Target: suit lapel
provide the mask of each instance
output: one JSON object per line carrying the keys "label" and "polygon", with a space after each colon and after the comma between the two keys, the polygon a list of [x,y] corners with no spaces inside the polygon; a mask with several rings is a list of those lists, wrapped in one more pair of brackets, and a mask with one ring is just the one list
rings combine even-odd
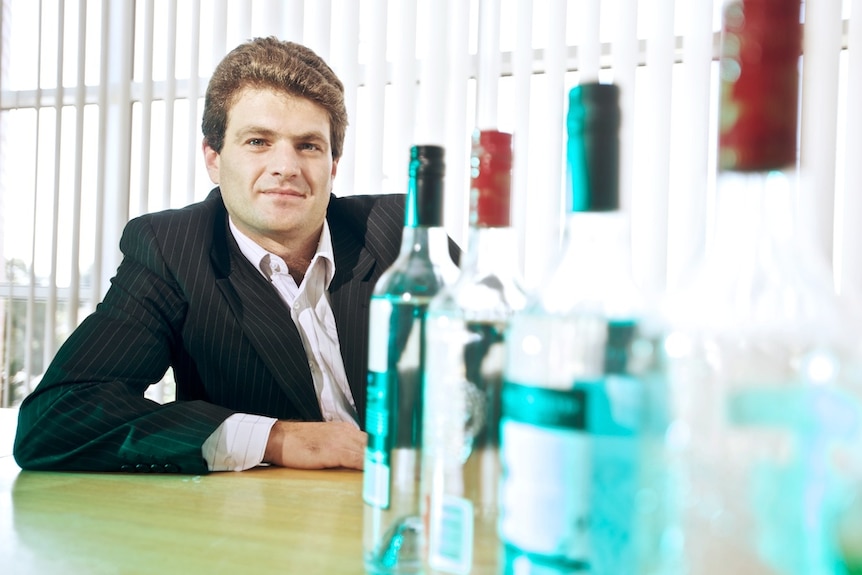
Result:
{"label": "suit lapel", "polygon": [[216,283],[227,300],[242,327],[244,333],[283,390],[297,407],[303,418],[314,421],[323,420],[301,338],[288,309],[268,281],[245,259],[228,230],[226,216],[222,224],[216,224],[212,258],[219,277]]}
{"label": "suit lapel", "polygon": [[339,344],[345,371],[360,421],[360,426],[364,428],[366,404],[367,356],[368,306],[377,276],[375,272],[377,265],[376,259],[364,246],[364,242],[359,242],[351,236],[347,226],[334,225],[330,220],[330,227],[336,264],[336,274],[329,288],[330,300],[339,336]]}
{"label": "suit lapel", "polygon": [[[228,230],[227,215],[222,207],[215,233],[211,258],[218,277],[217,284],[234,312],[245,334],[282,388],[307,420],[323,420],[301,338],[287,308],[267,280],[245,259]],[[366,405],[368,306],[376,281],[384,270],[367,246],[369,241],[384,241],[396,254],[401,243],[398,233],[403,217],[403,204],[392,205],[392,222],[378,221],[376,226],[367,227],[364,222],[333,207],[331,202],[328,216],[337,271],[329,287],[330,301],[336,323],[343,363],[360,421],[360,426],[364,428]],[[361,206],[352,206],[355,212]]]}

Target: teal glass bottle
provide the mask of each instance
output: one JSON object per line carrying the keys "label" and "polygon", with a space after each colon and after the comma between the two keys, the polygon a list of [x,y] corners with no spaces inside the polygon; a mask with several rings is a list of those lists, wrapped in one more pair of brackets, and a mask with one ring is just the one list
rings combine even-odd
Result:
{"label": "teal glass bottle", "polygon": [[567,164],[570,194],[562,255],[550,277],[520,312],[514,314],[510,323],[502,398],[501,443],[502,474],[500,524],[504,573],[552,574],[573,573],[643,573],[652,570],[650,555],[658,552],[660,535],[653,525],[662,525],[663,493],[661,466],[656,463],[661,451],[663,429],[660,330],[631,278],[628,222],[619,205],[619,88],[613,84],[583,84],[571,89],[567,119]]}
{"label": "teal glass bottle", "polygon": [[859,479],[852,469],[859,469],[859,337],[846,326],[860,324],[854,309],[836,295],[831,272],[796,222],[794,202],[797,186],[805,184],[797,167],[799,78],[802,32],[800,0],[735,0],[724,5],[720,68],[719,132],[714,223],[701,264],[668,298],[667,315],[671,326],[666,342],[669,382],[673,403],[671,459],[680,479],[678,530],[682,537],[682,572],[790,575],[835,575],[845,572],[836,534],[836,519],[848,497],[845,486]]}
{"label": "teal glass bottle", "polygon": [[375,285],[370,305],[368,397],[366,422],[368,437],[364,466],[363,489],[364,508],[363,549],[365,568],[368,573],[401,574],[421,572],[424,537],[419,498],[423,401],[421,378],[426,362],[423,342],[427,308],[432,298],[444,287],[454,282],[459,271],[450,256],[447,233],[443,226],[444,176],[444,148],[426,145],[411,147],[404,228],[400,254]]}
{"label": "teal glass bottle", "polygon": [[504,337],[511,313],[522,308],[526,300],[519,276],[517,238],[511,220],[512,134],[491,130],[474,131],[471,156],[470,227],[461,273],[455,284],[441,291],[430,303],[426,325],[426,369],[424,373],[425,411],[423,419],[422,493],[423,516],[428,527],[426,573],[498,573],[497,550],[497,519],[498,513],[500,393],[505,362]]}

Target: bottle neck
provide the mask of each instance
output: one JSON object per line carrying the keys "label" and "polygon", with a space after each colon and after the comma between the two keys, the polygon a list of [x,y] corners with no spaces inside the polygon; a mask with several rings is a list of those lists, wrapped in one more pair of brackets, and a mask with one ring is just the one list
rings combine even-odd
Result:
{"label": "bottle neck", "polygon": [[[568,214],[565,226],[563,246],[563,255],[564,259],[586,263],[592,262],[603,267],[622,269],[630,267],[631,257],[629,220],[625,213],[618,211],[587,211],[583,212],[573,211]],[[605,261],[609,256],[613,256],[612,261]]]}
{"label": "bottle neck", "polygon": [[400,257],[419,257],[426,258],[433,262],[452,261],[449,253],[448,234],[442,226],[409,226],[404,227],[400,252]]}
{"label": "bottle neck", "polygon": [[[708,256],[714,258],[729,258],[728,269],[739,268],[744,262],[754,266],[756,260],[778,250],[790,250],[794,235],[794,193],[795,181],[793,175],[783,171],[775,170],[760,172],[746,172],[724,171],[719,175],[716,198],[716,212],[713,237],[707,246]],[[729,262],[737,261],[735,266]]]}
{"label": "bottle neck", "polygon": [[826,303],[834,294],[831,269],[795,225],[795,174],[778,171],[752,172],[725,171],[720,174],[717,187],[714,228],[707,242],[704,259],[681,284],[682,289],[677,298],[674,322],[680,325],[709,325],[711,329],[756,330],[780,339],[785,328],[795,321],[824,326],[830,308]]}
{"label": "bottle neck", "polygon": [[642,298],[632,279],[629,221],[625,213],[618,211],[574,212],[570,213],[567,219],[561,258],[543,292],[543,305],[547,311],[564,313],[570,310],[589,308],[612,317],[630,317],[643,311]]}
{"label": "bottle neck", "polygon": [[492,273],[499,277],[518,277],[517,265],[519,260],[518,256],[517,237],[514,229],[510,227],[486,227],[474,226],[469,229],[467,249],[462,266],[462,272],[465,276],[472,275],[485,275]]}

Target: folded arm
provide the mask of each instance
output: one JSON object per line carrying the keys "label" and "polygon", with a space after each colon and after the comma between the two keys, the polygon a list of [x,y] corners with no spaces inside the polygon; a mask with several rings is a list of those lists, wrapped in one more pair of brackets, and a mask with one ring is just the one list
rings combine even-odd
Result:
{"label": "folded arm", "polygon": [[187,305],[182,294],[160,259],[154,236],[145,222],[134,222],[128,226],[121,244],[125,257],[103,302],[70,336],[60,349],[36,389],[22,402],[14,452],[17,462],[25,469],[132,471],[178,471],[190,473],[206,473],[207,467],[201,453],[201,445],[233,411],[204,401],[179,401],[162,405],[144,398],[144,391],[163,377],[171,362],[171,355],[180,331]]}

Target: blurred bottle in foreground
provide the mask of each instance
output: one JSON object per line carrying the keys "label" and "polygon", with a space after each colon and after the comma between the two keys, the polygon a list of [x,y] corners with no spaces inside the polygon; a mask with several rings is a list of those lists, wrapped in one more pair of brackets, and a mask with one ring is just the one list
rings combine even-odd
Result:
{"label": "blurred bottle in foreground", "polygon": [[424,376],[425,401],[422,476],[423,512],[428,528],[428,573],[470,573],[475,566],[477,572],[498,573],[497,558],[498,546],[496,533],[498,513],[500,393],[504,366],[504,334],[512,312],[523,307],[526,299],[519,280],[517,238],[510,222],[512,151],[512,134],[488,130],[474,132],[471,159],[470,224],[468,245],[460,276],[456,283],[440,292],[430,303],[426,324],[426,368]]}
{"label": "blurred bottle in foreground", "polygon": [[591,573],[600,574],[651,573],[661,549],[659,532],[664,523],[662,467],[660,463],[663,417],[660,333],[631,278],[629,224],[619,205],[619,91],[616,85],[584,84],[570,91],[567,153],[571,195],[562,256],[549,280],[510,322],[502,400],[501,448],[502,464],[500,527],[506,573],[529,574]]}
{"label": "blurred bottle in foreground", "polygon": [[375,286],[370,305],[369,361],[367,419],[368,443],[365,456],[363,486],[364,511],[363,552],[366,571],[370,573],[393,574],[421,573],[422,567],[423,531],[419,500],[423,396],[421,378],[425,365],[423,337],[428,304],[441,288],[455,281],[459,271],[450,258],[447,234],[443,226],[444,149],[438,146],[413,146],[411,150],[404,230],[400,254],[391,267],[383,273]]}
{"label": "blurred bottle in foreground", "polygon": [[793,197],[796,176],[799,63],[801,48],[800,0],[738,0],[725,4],[720,68],[719,169],[714,230],[701,265],[679,292],[669,296],[668,315],[673,326],[666,341],[673,412],[669,445],[678,466],[682,571],[689,573],[819,575],[844,573],[835,532],[835,518],[845,501],[846,483],[860,456],[858,399],[847,384],[858,362],[858,336],[845,327],[850,309],[842,309],[834,291],[831,271],[817,258],[794,223]]}

